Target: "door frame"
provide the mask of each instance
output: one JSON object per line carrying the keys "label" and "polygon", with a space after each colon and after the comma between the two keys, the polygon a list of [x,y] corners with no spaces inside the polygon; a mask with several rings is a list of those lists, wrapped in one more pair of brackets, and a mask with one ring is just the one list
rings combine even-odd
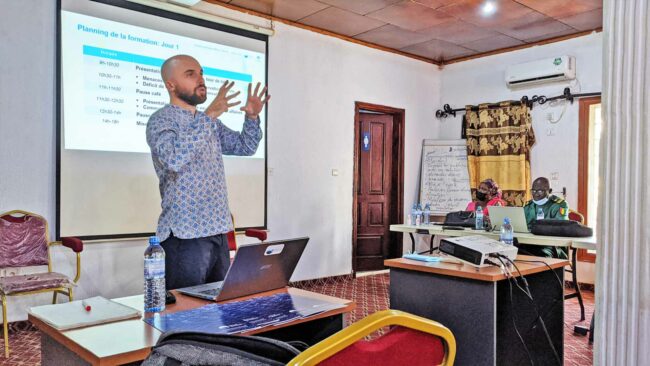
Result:
{"label": "door frame", "polygon": [[[353,220],[352,247],[352,265],[353,275],[356,275],[356,253],[358,214],[358,200],[357,195],[359,187],[359,160],[360,154],[359,147],[359,143],[361,136],[360,116],[361,110],[391,115],[393,116],[393,149],[392,170],[391,177],[392,181],[391,196],[391,206],[388,225],[392,222],[398,223],[402,221],[403,215],[403,206],[404,176],[405,110],[398,108],[356,101],[355,102],[354,135],[354,155],[352,216]],[[389,257],[401,256],[403,248],[403,237],[402,233],[397,233],[389,232],[389,243],[395,243],[395,245],[389,245]]]}
{"label": "door frame", "polygon": [[[584,216],[585,220],[589,219],[587,210],[588,200],[588,196],[589,152],[588,154],[589,146],[590,109],[591,105],[601,103],[601,96],[594,97],[582,98],[579,101],[579,126],[578,149],[578,211]],[[595,263],[596,255],[590,254],[584,249],[578,249],[577,261]]]}

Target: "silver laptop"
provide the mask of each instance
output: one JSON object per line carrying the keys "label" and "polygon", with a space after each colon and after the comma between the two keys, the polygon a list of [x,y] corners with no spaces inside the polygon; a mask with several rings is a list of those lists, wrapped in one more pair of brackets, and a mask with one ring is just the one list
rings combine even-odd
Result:
{"label": "silver laptop", "polygon": [[504,218],[507,217],[509,218],[514,232],[525,233],[529,232],[525,215],[523,207],[512,207],[490,206],[489,209],[489,213],[490,221],[493,226],[496,226],[495,230],[500,230],[503,223]]}
{"label": "silver laptop", "polygon": [[238,248],[234,259],[223,281],[177,289],[182,294],[215,301],[222,301],[272,290],[285,287],[288,283],[303,252],[309,239],[309,237],[261,243],[257,244],[243,245]]}

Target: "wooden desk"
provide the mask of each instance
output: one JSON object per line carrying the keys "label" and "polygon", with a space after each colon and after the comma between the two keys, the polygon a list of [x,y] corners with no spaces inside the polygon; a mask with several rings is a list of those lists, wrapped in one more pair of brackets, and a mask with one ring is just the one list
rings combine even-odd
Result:
{"label": "wooden desk", "polygon": [[[41,331],[41,344],[42,366],[57,365],[118,365],[132,363],[138,363],[146,358],[162,333],[140,319],[135,319],[64,331],[57,330],[29,314],[28,319]],[[344,327],[344,315],[356,307],[354,302],[293,288],[287,288],[263,293],[231,300],[226,302],[246,300],[258,296],[267,296],[285,292],[290,294],[325,300],[346,305],[345,307],[283,324],[265,327],[240,334],[251,335],[259,335],[282,340],[302,340],[311,345],[335,333]],[[176,293],[177,304],[168,305],[163,314],[196,308],[212,302],[210,302]],[[113,300],[137,309],[143,309],[143,295],[137,295]]]}
{"label": "wooden desk", "polygon": [[[513,316],[535,362],[540,365],[556,364],[553,354],[539,323],[535,321],[537,315],[532,304],[518,288],[513,285],[511,306],[509,282],[499,268],[489,267],[478,269],[472,266],[438,262],[422,262],[401,258],[384,261],[385,266],[390,267],[390,308],[401,310],[440,322],[451,330],[457,341],[456,365],[518,365],[531,364],[517,336],[513,324]],[[563,290],[555,275],[563,282],[563,267],[569,263],[565,260],[523,256],[518,256],[517,260],[536,260],[544,263],[515,262],[529,283],[531,292],[560,358],[563,357],[563,329],[564,325]]]}
{"label": "wooden desk", "polygon": [[[595,249],[596,243],[595,237],[584,238],[566,237],[544,236],[527,233],[516,233],[515,231],[514,236],[520,244],[566,247],[568,254],[571,253],[571,262],[572,268],[577,269],[577,249],[570,253],[570,248],[589,249]],[[499,241],[499,232],[489,232],[467,228],[460,230],[446,230],[440,225],[415,225],[390,225],[390,231],[408,233],[411,239],[412,245],[411,251],[415,252],[415,240],[413,234],[422,234],[431,235],[429,253],[434,250],[433,244],[435,235],[451,236],[453,237],[475,235],[483,235]],[[566,295],[565,299],[577,297],[581,311],[581,320],[585,320],[585,311],[583,299],[579,286],[575,286],[576,292]],[[577,270],[572,270],[572,283],[578,284]]]}

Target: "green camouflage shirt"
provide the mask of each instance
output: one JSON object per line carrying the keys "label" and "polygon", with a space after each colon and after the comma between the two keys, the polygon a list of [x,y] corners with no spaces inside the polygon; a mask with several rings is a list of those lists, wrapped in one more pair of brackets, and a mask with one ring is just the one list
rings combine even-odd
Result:
{"label": "green camouflage shirt", "polygon": [[550,195],[547,202],[544,205],[538,206],[531,200],[523,206],[527,223],[530,228],[532,222],[536,220],[537,210],[541,207],[544,213],[544,219],[555,219],[568,220],[569,207],[565,200],[554,195]]}

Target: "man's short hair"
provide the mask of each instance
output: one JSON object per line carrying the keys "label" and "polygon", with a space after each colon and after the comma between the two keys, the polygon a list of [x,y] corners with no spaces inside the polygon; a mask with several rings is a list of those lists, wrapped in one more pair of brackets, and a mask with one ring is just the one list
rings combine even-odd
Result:
{"label": "man's short hair", "polygon": [[540,182],[538,183],[544,184],[549,187],[550,187],[550,181],[545,177],[537,177],[533,182],[534,185],[535,183],[536,182]]}

